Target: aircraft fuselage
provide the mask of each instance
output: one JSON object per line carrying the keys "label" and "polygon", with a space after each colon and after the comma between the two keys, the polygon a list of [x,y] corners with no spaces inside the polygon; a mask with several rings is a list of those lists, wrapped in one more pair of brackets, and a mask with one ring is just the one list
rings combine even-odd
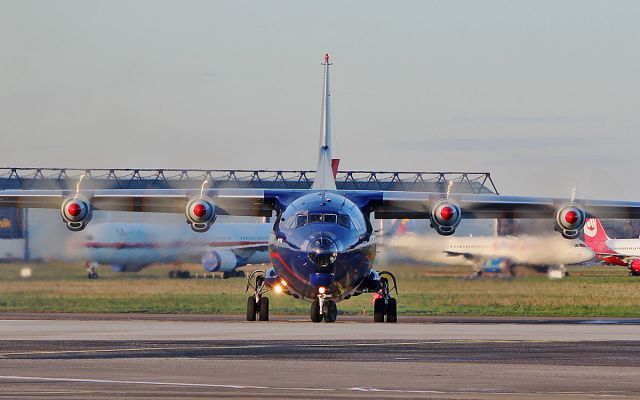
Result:
{"label": "aircraft fuselage", "polygon": [[320,191],[300,197],[286,207],[275,224],[269,247],[272,264],[278,279],[286,281],[287,292],[295,297],[311,300],[316,299],[321,287],[335,301],[339,301],[368,288],[367,286],[376,252],[376,245],[372,229],[361,209],[349,199],[337,193]]}

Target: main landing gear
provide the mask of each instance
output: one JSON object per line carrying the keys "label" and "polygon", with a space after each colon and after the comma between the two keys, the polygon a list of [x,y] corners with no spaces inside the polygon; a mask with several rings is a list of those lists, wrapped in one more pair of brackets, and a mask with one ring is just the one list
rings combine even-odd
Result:
{"label": "main landing gear", "polygon": [[253,291],[255,293],[247,298],[247,310],[246,321],[256,321],[256,316],[259,321],[269,321],[269,299],[263,295],[267,293],[269,289],[265,283],[265,272],[261,270],[255,270],[249,275],[245,292],[249,291],[250,287]]}
{"label": "main landing gear", "polygon": [[97,269],[98,264],[94,262],[88,262],[84,265],[86,266],[87,274],[88,279],[98,279],[99,277],[96,269]]}
{"label": "main landing gear", "polygon": [[324,321],[328,323],[336,322],[337,316],[337,307],[335,302],[329,298],[324,294],[319,294],[317,299],[314,300],[311,305],[310,312],[311,322],[318,323]]}
{"label": "main landing gear", "polygon": [[[380,281],[381,287],[378,293],[381,297],[376,298],[374,302],[374,322],[385,322],[385,316],[386,318],[386,322],[391,323],[397,322],[397,304],[396,299],[391,297],[392,290],[398,294],[397,287],[397,282],[395,277],[391,272],[383,271],[380,274]],[[390,285],[389,280],[393,282],[392,286]]]}

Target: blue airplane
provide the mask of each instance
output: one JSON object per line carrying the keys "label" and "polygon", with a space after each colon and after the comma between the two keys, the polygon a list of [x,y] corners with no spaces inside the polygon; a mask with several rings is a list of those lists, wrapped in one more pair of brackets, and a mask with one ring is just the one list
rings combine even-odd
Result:
{"label": "blue airplane", "polygon": [[75,190],[9,190],[0,192],[0,207],[56,208],[60,210],[62,220],[71,231],[80,231],[86,226],[95,210],[112,211],[184,213],[193,231],[206,232],[219,215],[255,216],[270,217],[275,213],[275,220],[269,240],[269,251],[272,267],[265,272],[257,271],[249,276],[247,286],[253,293],[247,298],[247,320],[269,320],[269,300],[266,293],[272,290],[311,302],[310,317],[313,322],[335,322],[337,315],[337,302],[365,293],[378,293],[374,308],[374,322],[397,322],[396,280],[392,273],[374,269],[376,250],[375,232],[370,222],[372,214],[378,219],[409,218],[428,220],[431,227],[442,235],[452,235],[463,218],[554,218],[556,229],[563,237],[571,239],[578,237],[587,217],[614,218],[640,218],[640,202],[633,202],[469,194],[381,191],[345,191],[336,189],[331,160],[329,56],[325,54],[324,63],[321,132],[316,175],[312,188],[303,190],[206,188],[206,180],[199,189],[110,189],[82,190],[80,179]]}

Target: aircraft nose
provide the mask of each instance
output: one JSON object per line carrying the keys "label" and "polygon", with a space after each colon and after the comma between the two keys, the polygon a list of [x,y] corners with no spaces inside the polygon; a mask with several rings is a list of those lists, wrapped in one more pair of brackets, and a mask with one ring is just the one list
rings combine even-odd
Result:
{"label": "aircraft nose", "polygon": [[582,256],[583,256],[585,262],[588,261],[592,260],[595,256],[595,254],[591,249],[585,248],[584,248],[582,252]]}

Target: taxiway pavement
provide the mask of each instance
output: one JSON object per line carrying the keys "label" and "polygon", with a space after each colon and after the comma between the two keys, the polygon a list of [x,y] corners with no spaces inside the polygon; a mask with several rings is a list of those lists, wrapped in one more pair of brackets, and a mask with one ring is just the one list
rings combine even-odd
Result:
{"label": "taxiway pavement", "polygon": [[313,324],[301,318],[276,317],[272,322],[242,322],[239,317],[212,317],[201,321],[127,316],[123,321],[112,315],[110,320],[48,316],[41,319],[20,319],[18,315],[11,315],[11,319],[0,320],[0,398],[209,398],[213,397],[232,398],[278,397],[297,398],[435,398],[439,399],[532,398],[640,398],[640,324],[635,320],[477,320],[462,322],[413,318],[411,323],[375,324],[362,321],[358,318],[345,318],[336,324]]}

